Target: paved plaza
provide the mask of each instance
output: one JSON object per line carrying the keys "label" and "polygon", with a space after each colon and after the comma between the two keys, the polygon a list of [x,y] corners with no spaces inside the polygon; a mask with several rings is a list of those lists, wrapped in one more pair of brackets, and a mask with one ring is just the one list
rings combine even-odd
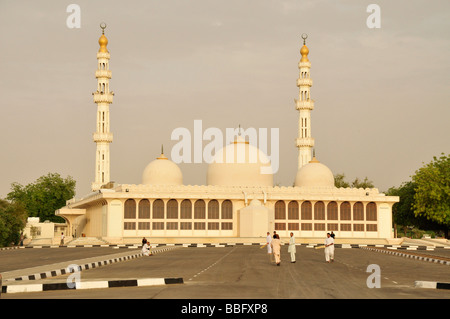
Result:
{"label": "paved plaza", "polygon": [[[2,299],[94,299],[98,298],[143,299],[332,299],[414,299],[419,298],[450,299],[450,289],[429,289],[416,287],[417,281],[450,283],[450,266],[395,256],[358,248],[336,248],[334,263],[326,264],[323,250],[297,246],[297,263],[290,263],[287,246],[282,246],[282,260],[280,268],[270,261],[265,249],[261,249],[258,245],[242,245],[228,247],[173,247],[149,257],[139,257],[109,264],[79,272],[79,281],[84,282],[162,278],[179,278],[183,279],[172,284],[164,284],[141,287],[119,287],[103,289],[65,290],[55,290],[20,293],[2,293]],[[44,248],[40,249],[21,249],[0,251],[0,270],[3,275],[3,285],[20,285],[50,283],[65,283],[69,274],[37,280],[7,281],[25,269],[50,270],[51,266],[90,260],[98,260],[138,254],[139,249],[87,248]],[[369,265],[379,266],[379,288],[368,288],[368,282],[375,282],[372,272],[368,272]],[[450,249],[435,249],[434,254],[450,258]]]}

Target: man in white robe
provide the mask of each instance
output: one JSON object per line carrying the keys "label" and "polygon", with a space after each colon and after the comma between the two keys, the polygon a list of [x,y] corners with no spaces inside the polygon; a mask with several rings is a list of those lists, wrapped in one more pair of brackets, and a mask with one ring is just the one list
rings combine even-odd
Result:
{"label": "man in white robe", "polygon": [[271,242],[271,244],[276,265],[279,266],[280,266],[281,260],[281,242],[279,236],[276,234]]}
{"label": "man in white robe", "polygon": [[272,254],[272,249],[271,244],[272,238],[269,232],[267,232],[266,243],[267,241],[267,252],[268,254]]}
{"label": "man in white robe", "polygon": [[271,245],[272,241],[272,235],[271,237],[270,232],[267,232],[266,242],[267,248],[267,253],[269,257],[269,261],[272,262],[274,261],[274,259],[272,247]]}
{"label": "man in white robe", "polygon": [[325,250],[324,248],[325,254],[325,258],[327,262],[327,263],[334,262],[334,239],[335,238],[331,237],[330,233],[327,233],[327,237],[325,241]]}
{"label": "man in white robe", "polygon": [[142,252],[144,256],[150,256],[151,254],[150,250],[151,246],[150,248],[150,243],[148,242],[144,244],[142,248]]}
{"label": "man in white robe", "polygon": [[289,244],[288,251],[290,254],[291,259],[291,263],[295,263],[296,261],[296,253],[295,238],[293,233],[291,231],[290,235],[290,239]]}

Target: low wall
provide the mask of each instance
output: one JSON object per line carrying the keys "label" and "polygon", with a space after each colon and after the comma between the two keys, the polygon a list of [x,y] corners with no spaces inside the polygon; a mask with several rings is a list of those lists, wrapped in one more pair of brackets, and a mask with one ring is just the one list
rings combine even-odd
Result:
{"label": "low wall", "polygon": [[[266,237],[145,237],[150,243],[161,244],[179,244],[202,243],[266,243]],[[335,238],[335,244],[366,244],[395,245],[399,245],[404,241],[400,238],[396,239],[381,239],[359,238]],[[142,237],[136,237],[128,238],[126,237],[119,240],[121,242],[112,242],[115,240],[105,238],[103,239],[113,244],[141,244],[142,240]],[[296,238],[296,243],[301,244],[313,244],[318,243],[323,244],[325,238]],[[286,243],[289,242],[289,237],[281,237],[281,241]]]}

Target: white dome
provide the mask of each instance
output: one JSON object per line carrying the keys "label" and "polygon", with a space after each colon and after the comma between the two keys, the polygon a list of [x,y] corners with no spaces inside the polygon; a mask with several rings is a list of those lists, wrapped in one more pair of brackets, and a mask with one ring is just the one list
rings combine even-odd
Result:
{"label": "white dome", "polygon": [[269,158],[255,146],[251,145],[240,136],[234,142],[228,145],[217,152],[214,158],[208,167],[207,174],[207,185],[242,186],[273,186],[273,174]]}
{"label": "white dome", "polygon": [[161,156],[149,163],[144,170],[142,177],[142,184],[151,185],[183,185],[183,180],[182,173],[180,169],[177,165],[162,154]]}
{"label": "white dome", "polygon": [[334,176],[331,170],[325,165],[321,163],[314,157],[310,162],[299,169],[296,176],[295,182],[295,186],[304,187],[334,187]]}

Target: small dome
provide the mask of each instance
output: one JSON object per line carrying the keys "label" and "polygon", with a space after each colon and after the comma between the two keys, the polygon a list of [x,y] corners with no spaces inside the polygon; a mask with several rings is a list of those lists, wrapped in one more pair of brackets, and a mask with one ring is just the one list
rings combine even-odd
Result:
{"label": "small dome", "polygon": [[247,142],[239,135],[234,142],[228,145],[217,152],[214,158],[208,167],[207,174],[207,185],[236,186],[273,186],[273,174],[269,158],[260,150]]}
{"label": "small dome", "polygon": [[179,167],[175,163],[171,161],[162,153],[157,159],[149,163],[144,170],[142,177],[142,184],[149,185],[183,185],[183,180],[182,173]]}
{"label": "small dome", "polygon": [[250,206],[262,206],[262,204],[260,200],[256,199],[252,199],[249,205]]}
{"label": "small dome", "polygon": [[310,162],[299,169],[296,176],[295,182],[295,186],[304,187],[334,187],[334,176],[331,170],[325,165],[321,163],[314,157]]}

